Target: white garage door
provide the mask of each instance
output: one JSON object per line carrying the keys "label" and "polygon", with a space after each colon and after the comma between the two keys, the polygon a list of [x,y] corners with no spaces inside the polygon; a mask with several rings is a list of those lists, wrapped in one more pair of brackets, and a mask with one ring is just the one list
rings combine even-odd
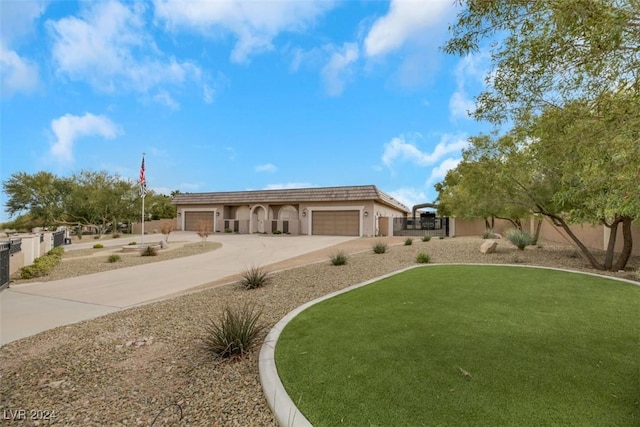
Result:
{"label": "white garage door", "polygon": [[329,235],[360,236],[359,210],[343,210],[339,211],[312,211],[312,235]]}

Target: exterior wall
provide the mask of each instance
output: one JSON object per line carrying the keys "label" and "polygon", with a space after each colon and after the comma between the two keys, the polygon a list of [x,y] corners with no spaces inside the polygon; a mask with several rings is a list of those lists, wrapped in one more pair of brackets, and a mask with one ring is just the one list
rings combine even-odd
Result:
{"label": "exterior wall", "polygon": [[[485,231],[485,223],[484,219],[480,219],[466,220],[458,218],[450,218],[450,235],[453,237],[460,236],[458,237],[469,236],[481,236]],[[494,222],[493,232],[503,235],[510,229],[515,228],[511,223],[505,220],[496,219]],[[533,229],[529,230],[529,221],[523,221],[523,228],[527,231],[533,232]]]}
{"label": "exterior wall", "polygon": [[[602,225],[580,224],[582,225],[571,225],[570,229],[587,247],[600,250],[606,250],[610,234],[610,230]],[[452,236],[480,236],[484,231],[485,227],[484,220],[465,220],[457,219],[452,219],[455,225],[451,228],[452,232]],[[540,239],[553,242],[573,244],[573,242],[561,227],[555,226],[548,220],[544,218],[540,232]],[[640,255],[640,224],[632,224],[632,237],[634,244],[632,254],[636,255]],[[494,230],[497,233],[504,234],[506,230],[513,228],[509,222],[501,220],[496,220]],[[528,221],[523,221],[523,228],[532,234],[535,232],[536,219],[532,218]],[[615,251],[620,252],[623,246],[622,235],[622,226],[618,227]]]}
{"label": "exterior wall", "polygon": [[375,226],[375,236],[393,236],[393,218],[402,217],[406,217],[407,213],[393,208],[389,206],[374,202],[374,207],[376,219]]}
{"label": "exterior wall", "polygon": [[[161,232],[161,228],[164,223],[168,222],[174,225],[176,231],[178,227],[178,218],[175,219],[165,219],[149,221],[145,221],[145,234],[152,234]],[[132,234],[141,234],[142,230],[142,223],[133,223],[132,226]]]}
{"label": "exterior wall", "polygon": [[24,258],[25,258],[23,253],[22,250],[20,252],[14,253],[10,255],[9,264],[9,275],[11,276],[19,270],[25,265],[24,262]]}
{"label": "exterior wall", "polygon": [[[378,235],[378,218],[382,216],[392,217],[405,216],[402,211],[371,201],[351,201],[296,203],[288,204],[267,204],[259,203],[248,205],[223,205],[219,204],[205,205],[181,205],[177,206],[176,230],[184,230],[184,223],[185,213],[189,211],[214,211],[214,231],[219,232],[225,232],[225,221],[229,222],[229,227],[241,234],[260,232],[271,233],[274,220],[276,224],[276,229],[283,231],[283,220],[289,221],[289,234],[297,234],[310,235],[312,214],[314,210],[358,210],[360,214],[360,236],[371,236]],[[148,221],[145,225],[145,231],[149,229]]]}

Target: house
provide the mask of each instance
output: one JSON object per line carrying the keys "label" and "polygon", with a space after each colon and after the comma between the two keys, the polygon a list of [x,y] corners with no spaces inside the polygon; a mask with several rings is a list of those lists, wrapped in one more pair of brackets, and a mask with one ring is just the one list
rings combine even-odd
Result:
{"label": "house", "polygon": [[197,231],[199,226],[205,225],[210,231],[220,232],[253,233],[286,233],[294,235],[335,235],[356,236],[393,235],[393,218],[406,217],[410,212],[408,208],[373,185],[351,186],[226,192],[194,193],[177,194],[171,202],[177,207],[177,230]]}

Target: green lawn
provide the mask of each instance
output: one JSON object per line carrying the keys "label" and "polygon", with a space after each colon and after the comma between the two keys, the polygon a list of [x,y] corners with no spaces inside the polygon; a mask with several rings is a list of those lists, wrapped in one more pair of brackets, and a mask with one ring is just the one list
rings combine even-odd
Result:
{"label": "green lawn", "polygon": [[597,277],[542,269],[486,266],[429,266],[414,269],[322,302],[301,313],[282,332],[276,348],[276,364],[283,383],[292,399],[314,426],[361,425],[395,426],[442,425],[461,426],[513,425],[640,426],[640,287]]}

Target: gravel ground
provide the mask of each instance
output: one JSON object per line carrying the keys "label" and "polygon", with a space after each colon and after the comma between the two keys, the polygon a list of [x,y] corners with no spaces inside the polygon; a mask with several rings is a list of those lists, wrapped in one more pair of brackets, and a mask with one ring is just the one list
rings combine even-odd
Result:
{"label": "gravel ground", "polygon": [[[75,426],[138,425],[162,425],[225,426],[272,426],[276,424],[262,394],[257,365],[259,348],[253,349],[246,358],[218,363],[207,357],[200,344],[206,318],[217,316],[225,305],[254,303],[263,309],[262,320],[269,328],[291,310],[305,302],[333,291],[413,265],[418,252],[427,252],[435,263],[514,263],[560,267],[593,272],[570,246],[545,242],[542,248],[529,247],[522,253],[504,241],[500,243],[497,253],[484,255],[479,252],[480,238],[432,239],[429,243],[415,239],[412,246],[401,245],[404,239],[388,238],[390,249],[386,254],[372,254],[371,247],[378,239],[364,238],[271,266],[269,271],[276,271],[265,288],[248,291],[235,284],[216,286],[163,301],[123,311],[92,320],[51,330],[4,346],[0,351],[0,405],[6,415],[22,409],[41,420],[26,420],[19,425],[44,425],[53,424]],[[341,249],[350,254],[347,265],[338,267],[329,264],[329,256]],[[634,257],[628,265],[636,270],[640,266],[640,257]],[[625,278],[637,277],[631,271],[613,274]],[[52,412],[56,420],[48,421],[41,419]],[[184,418],[179,422],[180,411]]]}
{"label": "gravel ground", "polygon": [[[62,261],[45,276],[28,279],[19,279],[19,270],[11,280],[16,284],[35,282],[44,282],[63,279],[78,276],[80,271],[84,275],[100,272],[129,267],[199,254],[213,250],[222,246],[218,243],[209,241],[205,243],[172,242],[166,249],[160,250],[156,256],[141,256],[139,252],[123,252],[121,248],[83,249],[66,252],[63,256]],[[108,262],[108,257],[113,254],[120,256],[120,260],[112,263]]]}

